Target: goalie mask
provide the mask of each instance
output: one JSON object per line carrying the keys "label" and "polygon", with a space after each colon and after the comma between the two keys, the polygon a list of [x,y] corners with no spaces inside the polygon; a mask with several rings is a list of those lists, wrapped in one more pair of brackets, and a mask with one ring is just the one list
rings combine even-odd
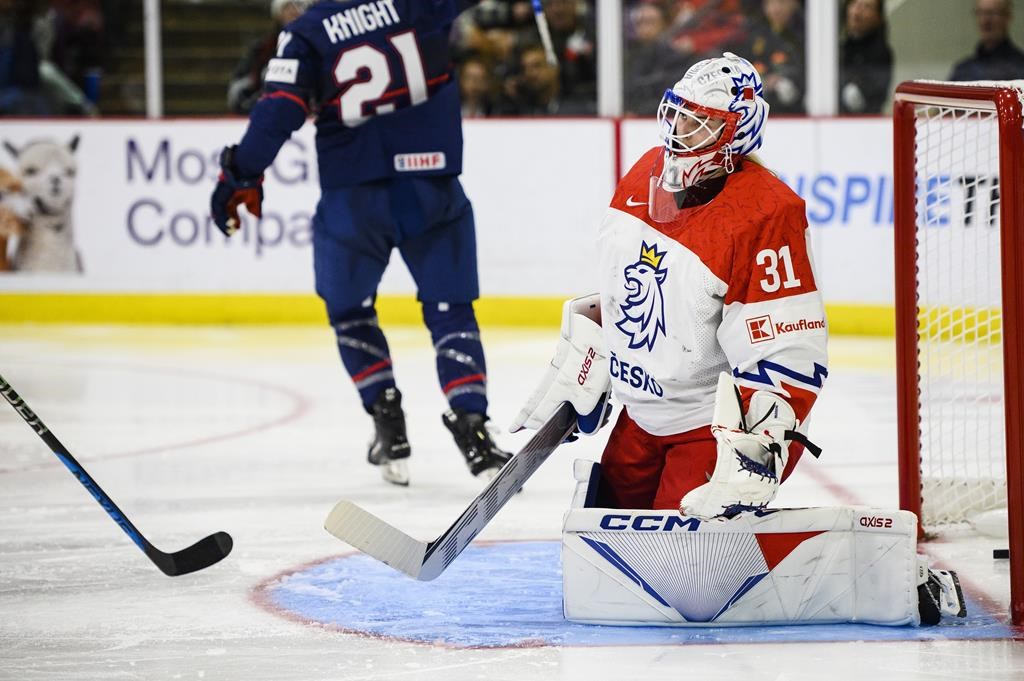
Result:
{"label": "goalie mask", "polygon": [[690,67],[681,80],[665,92],[657,113],[660,135],[665,147],[661,172],[651,178],[649,208],[652,219],[658,222],[671,222],[681,211],[675,198],[678,193],[699,183],[713,174],[733,172],[738,158],[751,153],[761,146],[763,128],[770,107],[763,97],[762,79],[750,62],[727,51],[722,57],[703,60]]}

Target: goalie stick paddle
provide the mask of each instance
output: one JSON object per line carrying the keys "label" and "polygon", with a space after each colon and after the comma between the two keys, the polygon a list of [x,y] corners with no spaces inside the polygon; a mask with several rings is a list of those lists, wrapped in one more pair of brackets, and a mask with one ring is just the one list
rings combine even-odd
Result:
{"label": "goalie stick paddle", "polygon": [[231,536],[225,532],[217,532],[180,551],[168,553],[159,550],[146,539],[88,473],[7,382],[0,375],[0,393],[70,471],[128,536],[163,573],[169,576],[177,576],[201,570],[220,561],[230,553],[233,543]]}
{"label": "goalie stick paddle", "polygon": [[426,542],[415,539],[351,502],[346,500],[339,501],[325,520],[325,529],[331,534],[376,559],[420,581],[434,580],[446,569],[576,427],[576,413],[569,403],[563,403],[525,445],[506,464],[449,528],[435,540]]}

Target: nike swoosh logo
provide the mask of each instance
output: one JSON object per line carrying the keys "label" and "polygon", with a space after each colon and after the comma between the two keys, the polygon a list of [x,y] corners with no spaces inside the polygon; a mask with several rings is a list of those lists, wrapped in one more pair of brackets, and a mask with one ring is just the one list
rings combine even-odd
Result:
{"label": "nike swoosh logo", "polygon": [[647,205],[647,202],[642,202],[634,201],[633,196],[631,196],[627,199],[626,204],[627,206],[632,207]]}

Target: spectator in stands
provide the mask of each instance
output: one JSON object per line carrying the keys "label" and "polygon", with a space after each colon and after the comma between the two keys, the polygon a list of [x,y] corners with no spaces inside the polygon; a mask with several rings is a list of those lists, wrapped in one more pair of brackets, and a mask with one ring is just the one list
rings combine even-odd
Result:
{"label": "spectator in stands", "polygon": [[518,76],[508,79],[505,84],[505,98],[500,113],[507,115],[534,116],[570,116],[593,115],[597,109],[593,97],[563,94],[561,90],[561,80],[559,76],[559,67],[548,63],[544,49],[541,45],[531,45],[522,50],[519,61],[520,72]]}
{"label": "spectator in stands", "polygon": [[1009,26],[1012,14],[1012,0],[976,0],[974,10],[980,39],[973,55],[959,62],[954,67],[949,79],[956,81],[985,80],[1007,80],[1024,78],[1024,53],[1009,39]]}
{"label": "spectator in stands", "polygon": [[489,69],[484,61],[475,57],[470,57],[462,63],[458,74],[463,118],[483,117],[490,116],[493,111],[493,97],[494,87],[491,81]]}
{"label": "spectator in stands", "polygon": [[889,95],[892,74],[893,55],[888,40],[884,4],[884,0],[847,0],[845,7],[845,27],[840,46],[840,112],[847,114],[880,114]]}
{"label": "spectator in stands", "polygon": [[98,98],[104,46],[104,15],[100,0],[50,0],[50,12],[54,33],[50,59],[85,95],[94,105]]}
{"label": "spectator in stands", "polygon": [[762,78],[765,98],[769,103],[772,114],[805,114],[805,39],[802,4],[799,0],[763,0],[759,19],[750,30],[749,46],[743,51]]}
{"label": "spectator in stands", "polygon": [[545,0],[543,4],[552,39],[553,47],[559,63],[560,90],[565,97],[579,100],[585,98],[596,101],[596,38],[590,9],[594,2],[580,3],[575,0]]}
{"label": "spectator in stands", "polygon": [[34,116],[95,114],[95,108],[82,92],[50,59],[55,36],[53,19],[46,6],[32,0],[0,0],[0,115]]}
{"label": "spectator in stands", "polygon": [[[527,27],[533,27],[532,10],[526,2],[529,12],[526,25],[513,8],[519,4],[510,6],[495,0],[484,0],[477,7],[460,15],[453,26],[452,43],[453,58],[458,64],[470,59],[479,59],[489,66],[489,79],[495,82],[503,82],[515,68],[515,51],[523,36],[527,34]],[[532,40],[536,41],[536,29],[533,28]]]}
{"label": "spectator in stands", "polygon": [[744,18],[739,0],[675,0],[675,12],[668,30],[669,40],[675,50],[683,57],[686,66],[691,65],[700,59],[713,53],[717,56],[724,51],[741,50],[747,39]]}
{"label": "spectator in stands", "polygon": [[309,2],[305,0],[271,0],[270,7],[271,15],[275,23],[274,29],[266,36],[250,44],[245,55],[236,67],[229,82],[227,95],[228,107],[232,112],[247,115],[261,94],[264,72],[269,61],[276,54],[278,35],[284,26],[301,16]]}
{"label": "spectator in stands", "polygon": [[682,60],[666,41],[664,33],[667,23],[664,6],[655,0],[643,0],[628,11],[627,39],[624,57],[624,103],[626,113],[634,115],[655,115],[666,84],[685,70]]}
{"label": "spectator in stands", "polygon": [[30,0],[0,0],[0,115],[15,116],[48,115],[51,111],[43,87],[39,71],[41,59],[33,37],[32,26],[37,11]]}
{"label": "spectator in stands", "polygon": [[[62,27],[64,20],[56,5],[49,8],[41,7],[32,24],[32,34],[39,58],[39,75],[42,88],[48,103],[48,113],[54,115],[74,116],[79,115],[96,116],[98,112],[94,102],[88,98],[80,85],[72,80],[71,76],[61,68],[56,60]],[[74,64],[69,65],[74,70]],[[96,59],[100,58],[97,52]]]}

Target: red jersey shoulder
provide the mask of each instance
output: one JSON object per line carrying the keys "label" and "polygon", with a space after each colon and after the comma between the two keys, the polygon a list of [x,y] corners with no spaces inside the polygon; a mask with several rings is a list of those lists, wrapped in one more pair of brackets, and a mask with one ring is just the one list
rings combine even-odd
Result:
{"label": "red jersey shoulder", "polygon": [[736,238],[752,231],[759,234],[777,230],[802,232],[807,227],[805,202],[772,172],[759,164],[746,161],[740,171],[730,177],[721,193],[711,204],[714,221],[727,230]]}
{"label": "red jersey shoulder", "polygon": [[728,177],[722,191],[709,203],[683,212],[676,222],[663,231],[696,254],[719,279],[726,282],[733,282],[737,275],[736,266],[744,267],[751,257],[764,247],[757,244],[784,244],[801,240],[807,225],[803,200],[766,168],[748,161]]}
{"label": "red jersey shoulder", "polygon": [[647,206],[652,170],[656,167],[663,149],[659,147],[654,147],[643,154],[634,164],[617,185],[610,207],[632,214],[646,221],[647,217]]}
{"label": "red jersey shoulder", "polygon": [[804,201],[768,170],[756,164],[747,163],[731,188],[728,182],[721,198],[730,198],[745,206],[745,217],[734,221],[731,236],[732,249],[727,281],[729,286],[726,302],[754,303],[817,291],[811,266],[806,235],[807,223]]}

